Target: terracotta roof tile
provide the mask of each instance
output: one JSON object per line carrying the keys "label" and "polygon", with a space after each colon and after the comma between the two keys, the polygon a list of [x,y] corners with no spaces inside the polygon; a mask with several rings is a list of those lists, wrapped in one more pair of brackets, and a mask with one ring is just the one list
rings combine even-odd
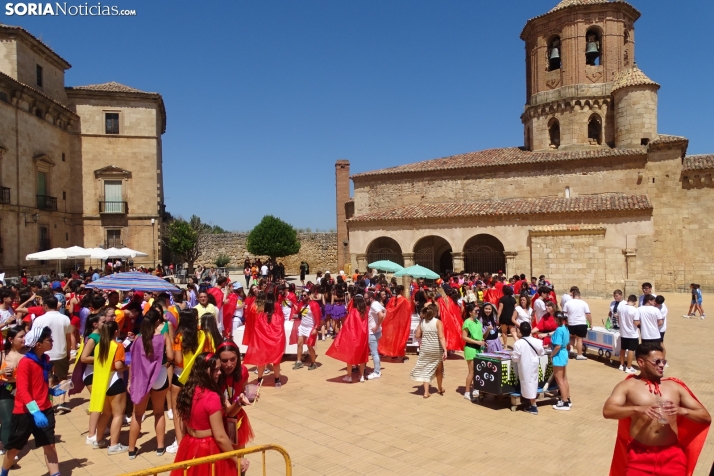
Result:
{"label": "terracotta roof tile", "polygon": [[549,11],[549,13],[564,9],[573,6],[590,5],[595,4],[610,3],[609,0],[562,0],[561,2]]}
{"label": "terracotta roof tile", "polygon": [[661,86],[652,80],[643,73],[636,64],[631,68],[621,71],[614,80],[611,92],[613,93],[618,90],[627,87],[645,85],[651,85],[659,87]]}
{"label": "terracotta roof tile", "polygon": [[703,154],[701,155],[694,155],[686,156],[683,161],[683,165],[682,172],[686,172],[700,170],[709,170],[714,169],[714,154]]}
{"label": "terracotta roof tile", "polygon": [[555,197],[490,200],[484,200],[460,203],[420,204],[369,213],[353,217],[348,222],[369,222],[380,221],[413,220],[432,218],[451,219],[465,217],[494,216],[511,216],[541,214],[572,213],[576,214],[615,211],[643,211],[653,209],[647,195],[603,194],[605,195],[588,195],[571,198],[559,198]]}
{"label": "terracotta roof tile", "polygon": [[127,86],[117,82],[112,81],[106,83],[77,86],[69,87],[66,89],[73,90],[104,91],[109,92],[137,93],[144,94],[159,94],[157,93],[143,91],[129,86]]}
{"label": "terracotta roof tile", "polygon": [[662,134],[658,134],[657,138],[649,143],[650,145],[655,144],[670,143],[688,141],[687,137]]}
{"label": "terracotta roof tile", "polygon": [[568,8],[585,7],[592,5],[621,4],[630,8],[635,15],[636,20],[641,14],[634,6],[623,0],[563,0],[549,11],[545,13],[532,18],[527,21],[521,33],[521,38],[524,39],[523,35],[529,24],[535,20],[545,17],[551,14]]}
{"label": "terracotta roof tile", "polygon": [[646,155],[645,148],[622,149],[598,148],[590,150],[570,151],[542,151],[536,152],[526,151],[517,147],[512,148],[490,149],[419,162],[378,170],[364,172],[353,175],[352,178],[356,178],[381,175],[405,173],[414,173],[445,170],[469,169],[498,166],[507,166],[531,163],[547,163],[609,157]]}

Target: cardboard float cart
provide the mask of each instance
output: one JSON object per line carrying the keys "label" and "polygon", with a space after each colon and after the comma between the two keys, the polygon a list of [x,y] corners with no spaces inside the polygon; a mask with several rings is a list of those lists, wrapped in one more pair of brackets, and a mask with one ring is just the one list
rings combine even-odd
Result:
{"label": "cardboard float cart", "polygon": [[[479,391],[478,401],[483,401],[487,393],[496,396],[502,396],[506,395],[510,397],[511,411],[515,411],[521,403],[521,398],[517,364],[511,361],[511,350],[505,350],[494,353],[484,353],[477,355],[474,361],[474,380],[473,389]],[[557,385],[552,377],[553,371],[550,355],[539,356],[540,361],[537,400],[551,399],[560,394]]]}
{"label": "cardboard float cart", "polygon": [[584,355],[588,350],[596,352],[599,357],[604,357],[608,359],[614,358],[619,359],[621,344],[619,331],[615,330],[609,330],[604,327],[594,327],[588,330],[587,335],[583,340],[582,349]]}

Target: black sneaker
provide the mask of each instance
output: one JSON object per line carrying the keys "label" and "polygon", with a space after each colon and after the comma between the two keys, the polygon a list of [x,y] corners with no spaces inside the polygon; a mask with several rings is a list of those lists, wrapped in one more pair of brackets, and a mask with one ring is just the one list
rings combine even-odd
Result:
{"label": "black sneaker", "polygon": [[[158,456],[162,456],[166,453],[166,449],[164,448],[157,448],[156,451],[156,455]],[[136,453],[135,451],[134,453]],[[132,457],[131,459],[133,459]]]}
{"label": "black sneaker", "polygon": [[557,404],[553,405],[553,409],[561,411],[568,411],[572,408],[569,402],[563,402],[562,400],[558,400]]}
{"label": "black sneaker", "polygon": [[529,413],[534,415],[538,415],[538,410],[537,406],[533,405],[524,410]]}
{"label": "black sneaker", "polygon": [[[133,460],[136,458],[138,450],[137,452],[136,448],[134,451],[130,451],[128,452],[128,456],[129,460]],[[158,448],[157,450],[157,456],[158,454]]]}

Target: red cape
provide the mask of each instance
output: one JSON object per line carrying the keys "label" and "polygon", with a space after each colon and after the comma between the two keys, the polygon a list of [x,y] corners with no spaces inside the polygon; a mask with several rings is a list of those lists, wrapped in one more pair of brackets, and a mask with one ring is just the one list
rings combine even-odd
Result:
{"label": "red cape", "polygon": [[246,364],[258,365],[275,364],[280,363],[285,349],[286,341],[284,326],[284,318],[281,310],[278,308],[273,314],[270,324],[267,319],[267,314],[263,313],[255,314],[254,327],[245,357],[243,361]]}
{"label": "red cape", "polygon": [[[293,314],[295,317],[289,340],[289,344],[292,345],[297,344],[298,340],[298,328],[300,324],[301,316],[300,312],[304,309],[303,304],[298,304],[294,309]],[[316,327],[319,327],[321,323],[321,308],[317,301],[310,300],[308,306],[313,315],[313,319]],[[317,338],[317,334],[309,336],[306,342],[306,345],[311,346],[315,345]]]}
{"label": "red cape", "polygon": [[225,297],[224,293],[222,289],[218,287],[213,287],[209,289],[208,288],[207,293],[211,295],[215,298],[216,302],[216,308],[220,310],[223,306]]}
{"label": "red cape", "polygon": [[460,308],[455,304],[451,298],[446,297],[438,300],[438,304],[440,312],[440,318],[444,328],[444,334],[447,346],[447,350],[455,351],[464,349],[464,342],[462,338],[462,321],[460,317]]}
{"label": "red cape", "polygon": [[255,312],[256,310],[254,305],[255,297],[247,297],[244,303],[244,332],[242,341],[242,345],[249,345],[252,335],[254,326],[255,318]]}
{"label": "red cape", "polygon": [[379,353],[386,356],[399,357],[405,356],[406,350],[406,345],[409,338],[411,325],[411,318],[414,308],[413,303],[409,300],[402,296],[398,296],[389,301],[386,310],[386,316],[382,324],[382,337],[379,341],[378,348]]}
{"label": "red cape", "polygon": [[234,293],[230,293],[228,297],[228,302],[224,304],[223,313],[223,319],[224,333],[226,336],[232,334],[232,322],[233,316],[237,307],[238,296]]}
{"label": "red cape", "polygon": [[[677,417],[678,436],[679,444],[682,447],[687,458],[687,471],[686,476],[692,476],[698,459],[704,444],[710,424],[698,423],[688,419],[681,415]],[[610,476],[624,476],[627,464],[627,448],[632,439],[629,431],[631,423],[631,418],[626,418],[619,421],[616,442],[610,472]],[[699,401],[685,384],[677,378],[664,378],[663,381],[666,380],[672,381],[682,386],[695,400]],[[634,375],[629,375],[625,378],[634,378]]]}
{"label": "red cape", "polygon": [[369,348],[368,319],[367,314],[362,318],[356,308],[352,309],[344,321],[341,330],[325,354],[349,365],[356,365],[366,363],[369,357]]}

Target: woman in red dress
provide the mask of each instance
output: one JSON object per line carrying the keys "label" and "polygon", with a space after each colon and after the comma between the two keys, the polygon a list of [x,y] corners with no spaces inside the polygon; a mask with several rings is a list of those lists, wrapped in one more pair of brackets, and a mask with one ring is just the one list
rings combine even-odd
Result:
{"label": "woman in red dress", "polygon": [[282,309],[275,302],[275,298],[271,290],[267,293],[259,292],[253,308],[253,328],[244,361],[245,363],[257,366],[259,381],[263,379],[265,366],[271,364],[273,365],[275,388],[281,388],[280,373],[280,365],[284,353],[286,342]]}
{"label": "woman in red dress", "polygon": [[364,298],[362,294],[356,294],[352,301],[352,306],[342,326],[341,330],[326,353],[328,356],[346,363],[346,374],[342,381],[348,382],[352,382],[352,367],[359,364],[360,381],[364,383],[364,369],[369,357],[368,309]]}
{"label": "woman in red dress", "polygon": [[[185,434],[180,443],[174,462],[178,463],[231,451],[233,447],[224,427],[225,410],[221,396],[221,390],[218,382],[221,375],[221,363],[217,355],[210,353],[202,353],[196,357],[188,380],[179,393],[177,400],[177,410],[185,427]],[[231,458],[213,463],[216,471],[212,471],[211,464],[205,464],[194,466],[188,469],[186,476],[203,476],[236,474],[237,458]],[[171,476],[184,476],[184,469],[176,469],[171,472]]]}

